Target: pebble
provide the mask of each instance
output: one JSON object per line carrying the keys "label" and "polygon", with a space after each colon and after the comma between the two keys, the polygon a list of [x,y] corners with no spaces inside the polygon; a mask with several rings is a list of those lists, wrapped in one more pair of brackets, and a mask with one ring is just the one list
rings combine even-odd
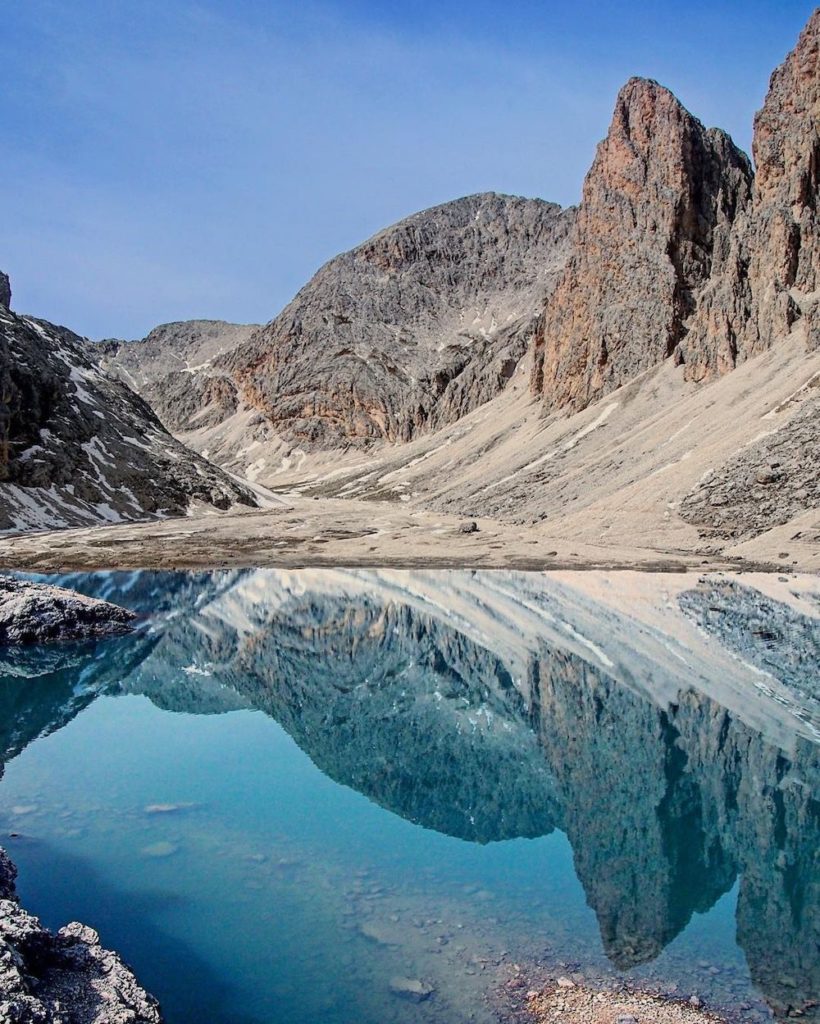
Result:
{"label": "pebble", "polygon": [[157,859],[170,857],[178,852],[179,847],[170,842],[161,841],[147,846],[141,850],[141,854],[146,857]]}

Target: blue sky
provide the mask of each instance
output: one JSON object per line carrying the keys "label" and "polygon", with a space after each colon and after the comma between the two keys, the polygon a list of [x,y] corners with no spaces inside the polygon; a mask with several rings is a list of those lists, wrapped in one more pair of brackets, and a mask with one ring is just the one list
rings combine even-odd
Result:
{"label": "blue sky", "polygon": [[380,4],[357,0],[290,3],[268,0],[9,0],[3,5],[0,65],[2,107],[0,268],[11,273],[15,308],[47,317],[94,337],[139,337],[158,322],[200,316],[255,322],[270,320],[324,261],[409,213],[471,192],[493,190],[576,203],[597,142],[606,132],[617,90],[633,73],[653,77],[671,88],[704,123],[722,126],[748,151],[753,113],[763,101],[769,74],[793,45],[813,6],[797,0],[657,3],[412,0]]}

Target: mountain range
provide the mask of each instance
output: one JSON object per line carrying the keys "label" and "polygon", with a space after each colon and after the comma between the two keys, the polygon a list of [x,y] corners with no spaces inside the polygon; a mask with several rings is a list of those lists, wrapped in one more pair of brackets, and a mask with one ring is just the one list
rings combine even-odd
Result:
{"label": "mountain range", "polygon": [[3,448],[0,529],[20,530],[183,514],[193,507],[223,509],[272,501],[271,490],[294,498],[325,497],[408,503],[413,509],[485,517],[606,543],[762,557],[780,548],[798,549],[804,562],[820,543],[820,311],[820,233],[817,208],[820,185],[820,8],[772,79],[754,125],[753,164],[724,131],[704,127],[667,89],[652,80],[632,78],[618,94],[609,131],[597,150],[578,208],[491,193],[471,196],[413,215],[327,263],[272,322],[262,326],[199,321],[162,325],[140,342],[89,342],[60,327],[13,313],[7,277],[0,288],[0,423]]}

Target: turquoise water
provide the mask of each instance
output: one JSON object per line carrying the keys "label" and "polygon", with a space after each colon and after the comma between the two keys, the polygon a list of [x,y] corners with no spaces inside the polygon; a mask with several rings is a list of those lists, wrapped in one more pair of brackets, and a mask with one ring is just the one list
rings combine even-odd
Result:
{"label": "turquoise water", "polygon": [[[777,702],[745,717],[682,682],[636,625],[533,579],[508,574],[503,586],[521,605],[499,604],[497,583],[461,573],[415,580],[370,574],[242,572],[188,576],[156,574],[72,578],[74,586],[128,603],[145,616],[134,637],[7,658],[0,669],[1,741],[7,766],[0,787],[0,833],[19,869],[21,898],[52,927],[76,918],[90,924],[133,965],[172,1023],[494,1021],[516,994],[550,973],[632,979],[683,998],[696,993],[710,1005],[738,1007],[752,1021],[806,1006],[820,995],[818,937],[819,750],[797,717],[791,734]],[[814,672],[815,626],[785,614],[781,653],[792,671]],[[548,622],[562,621],[567,644],[522,617],[540,599]],[[431,992],[419,1005],[390,990],[398,978],[420,979]],[[619,628],[630,633],[631,674],[625,676],[611,639]],[[601,612],[602,632],[592,636],[589,617]],[[682,677],[691,683],[696,651]]]}

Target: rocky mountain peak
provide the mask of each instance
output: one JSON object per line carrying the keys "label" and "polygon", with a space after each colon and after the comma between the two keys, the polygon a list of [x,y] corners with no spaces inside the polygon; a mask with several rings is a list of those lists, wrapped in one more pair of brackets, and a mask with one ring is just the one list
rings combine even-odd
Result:
{"label": "rocky mountain peak", "polygon": [[772,75],[765,103],[755,118],[753,149],[756,171],[752,201],[735,223],[724,273],[705,292],[687,338],[684,354],[688,376],[697,379],[723,372],[783,339],[800,320],[809,348],[820,345],[820,326],[814,294],[820,281],[820,231],[817,212],[820,171],[820,7],[811,16],[795,48]]}
{"label": "rocky mountain peak", "polygon": [[789,330],[795,320],[807,314],[809,342],[814,348],[820,341],[814,303],[807,297],[817,289],[820,278],[820,232],[817,207],[820,177],[820,7],[809,20],[795,48],[772,76],[766,100],[755,120],[753,151],[757,168],[755,208],[750,241],[753,257],[750,270],[755,301],[752,312],[758,336],[755,347],[768,348],[776,338]]}
{"label": "rocky mountain peak", "polygon": [[706,129],[668,90],[651,79],[631,78],[618,94],[612,121],[584,183],[583,196],[571,241],[573,254],[545,314],[543,328],[537,340],[533,385],[550,406],[580,408],[677,351],[700,293],[728,249],[728,239],[735,215],[748,199],[752,174],[750,162],[725,133]]}
{"label": "rocky mountain peak", "polygon": [[0,306],[9,310],[11,303],[11,288],[9,276],[1,271],[0,272]]}
{"label": "rocky mountain peak", "polygon": [[685,132],[701,125],[683,106],[670,90],[651,79],[632,77],[618,93],[610,126],[606,137],[600,145],[596,159],[599,172],[605,170],[611,177],[611,183],[615,185],[619,171],[634,170],[642,160],[646,171],[654,153],[665,150],[670,144],[677,149]]}
{"label": "rocky mountain peak", "polygon": [[567,261],[567,240],[575,212],[540,200],[488,193],[469,196],[421,212],[381,231],[356,248],[327,262],[278,317],[214,365],[235,380],[241,401],[262,413],[279,436],[304,449],[367,446],[379,440],[408,441],[420,433],[454,421],[503,390],[532,340],[544,304]]}

